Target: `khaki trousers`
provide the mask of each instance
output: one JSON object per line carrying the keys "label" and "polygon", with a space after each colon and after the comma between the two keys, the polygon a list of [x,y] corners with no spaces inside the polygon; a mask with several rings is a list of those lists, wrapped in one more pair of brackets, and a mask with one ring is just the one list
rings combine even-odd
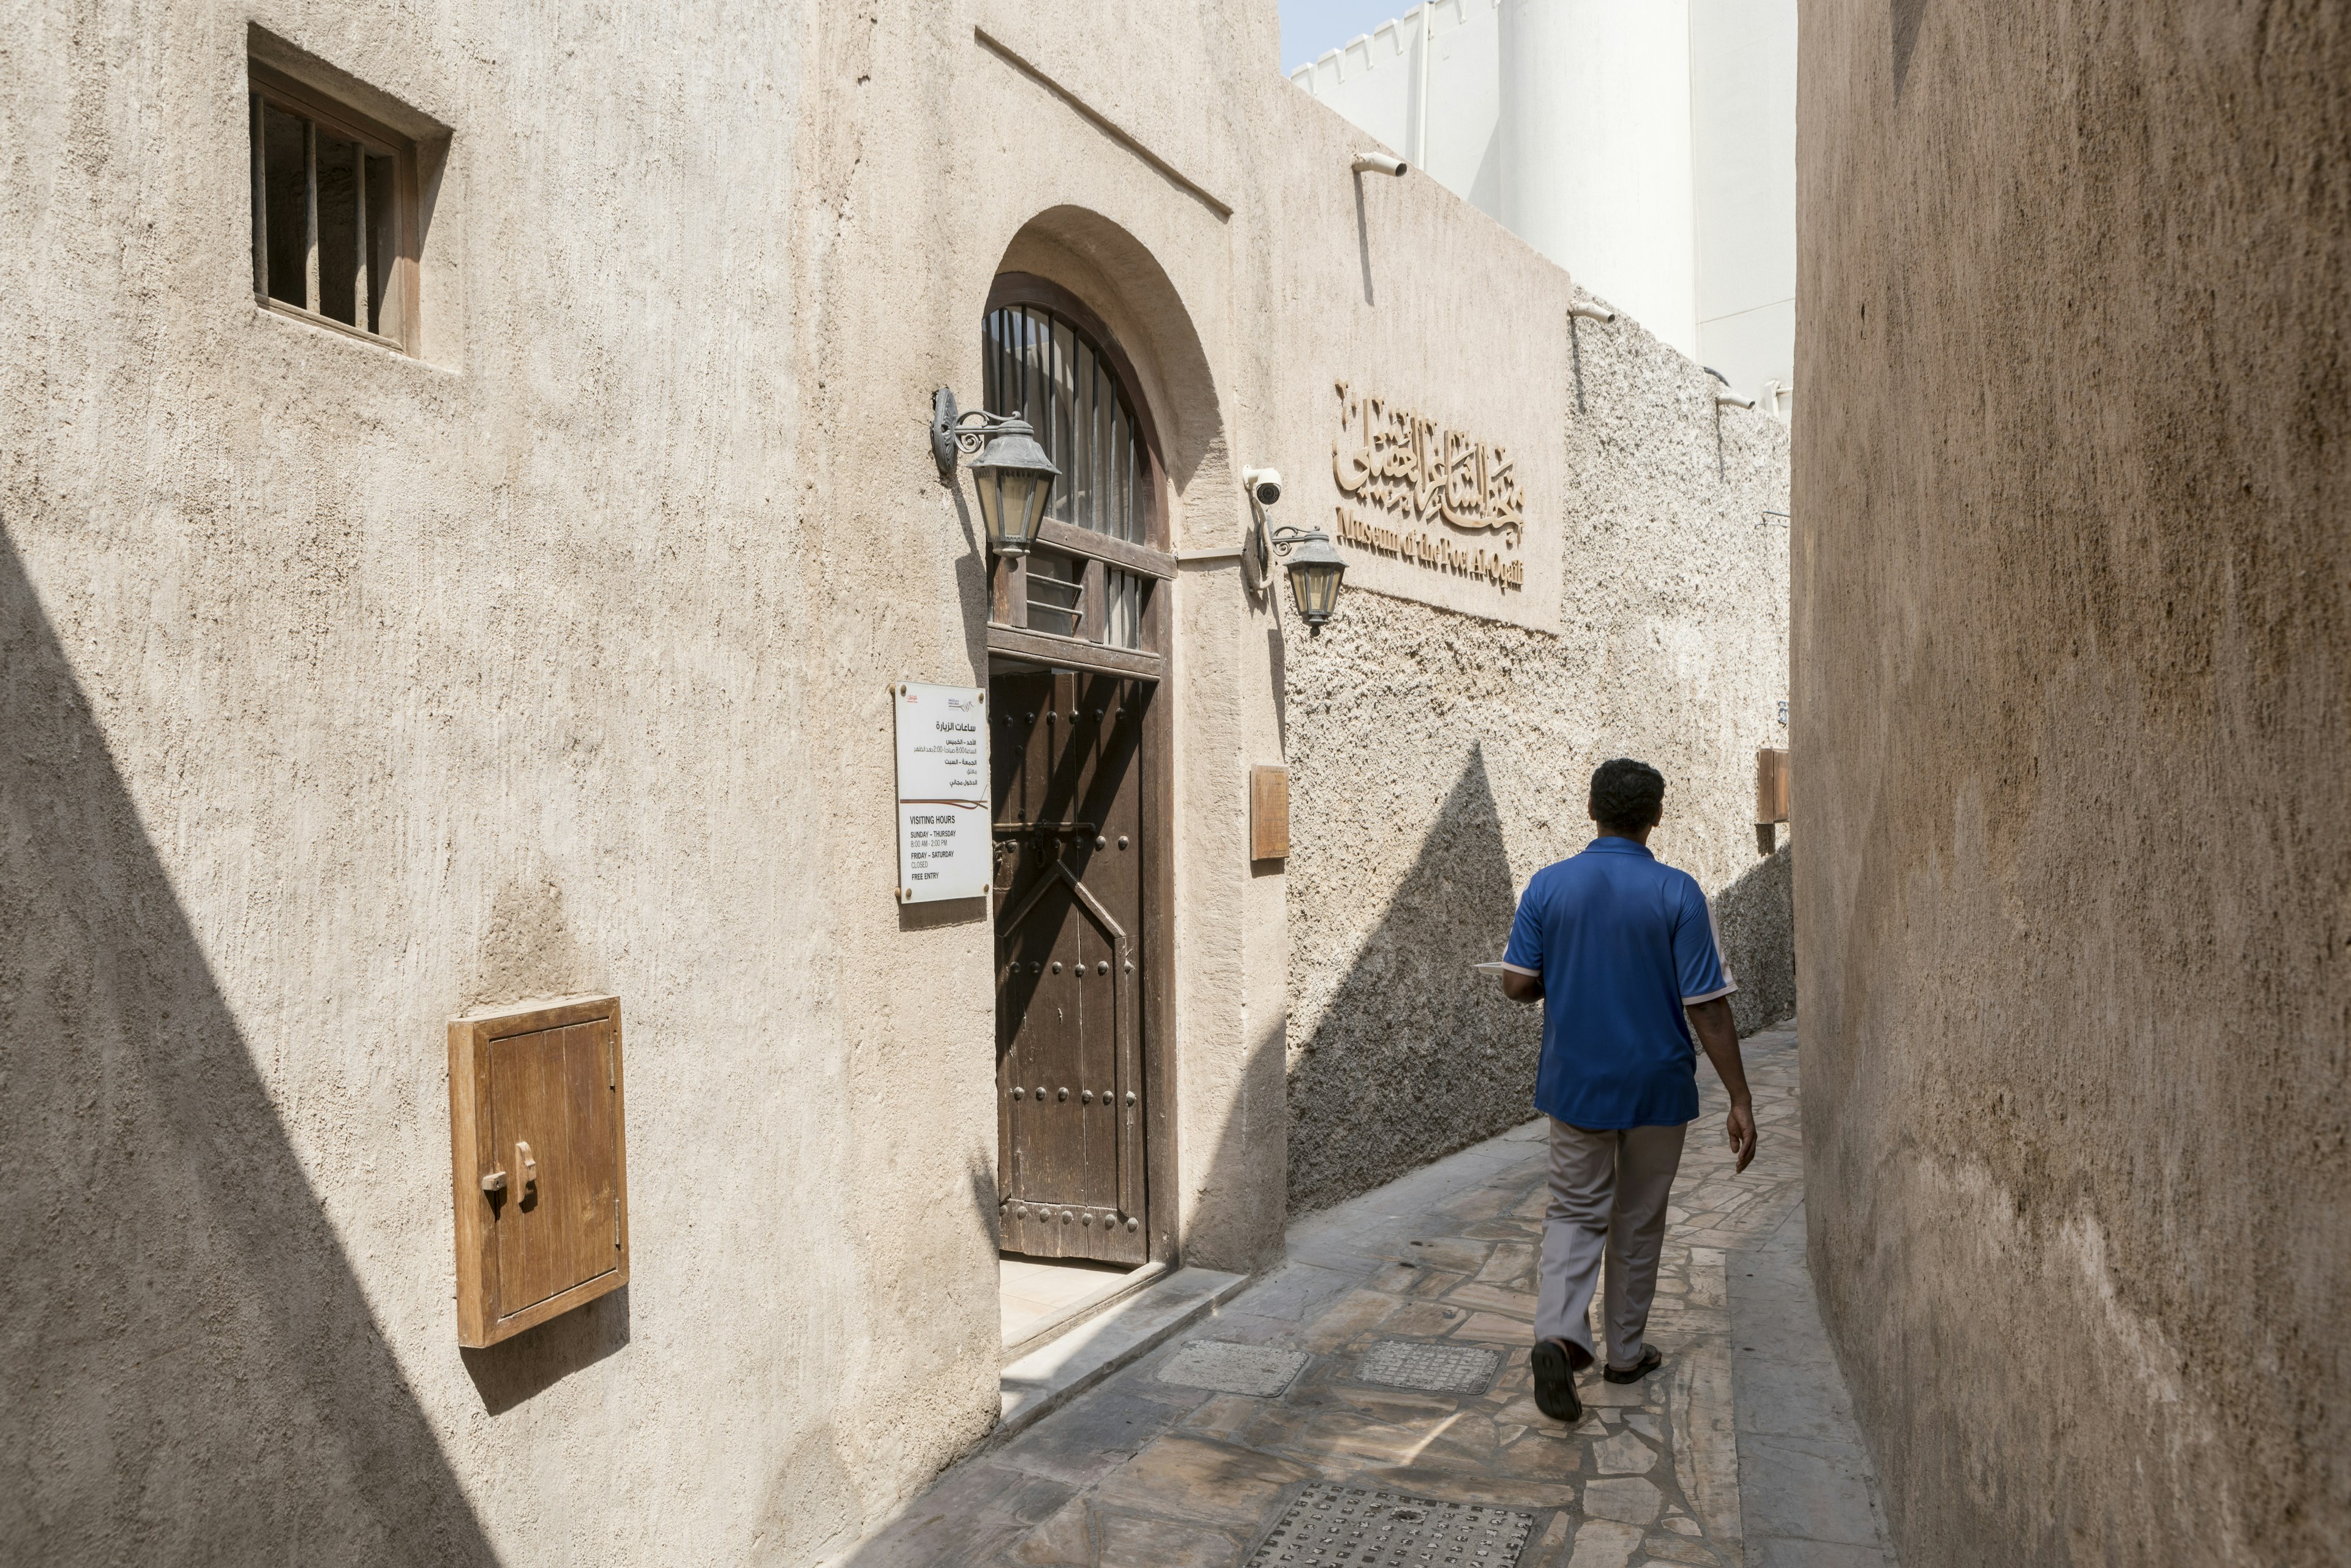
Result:
{"label": "khaki trousers", "polygon": [[1655,1291],[1668,1197],[1684,1145],[1686,1125],[1647,1126],[1618,1131],[1585,1131],[1554,1120],[1551,1122],[1550,1199],[1543,1236],[1534,1336],[1565,1341],[1594,1353],[1589,1320],[1590,1304],[1605,1260],[1604,1313],[1607,1362],[1615,1368],[1629,1369],[1638,1362]]}

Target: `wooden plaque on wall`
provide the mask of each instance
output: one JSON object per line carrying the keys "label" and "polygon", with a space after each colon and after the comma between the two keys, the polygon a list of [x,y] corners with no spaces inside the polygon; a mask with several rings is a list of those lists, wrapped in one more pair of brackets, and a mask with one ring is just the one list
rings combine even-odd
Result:
{"label": "wooden plaque on wall", "polygon": [[1758,750],[1756,775],[1756,823],[1758,827],[1787,821],[1789,818],[1790,755],[1787,749],[1766,747]]}
{"label": "wooden plaque on wall", "polygon": [[1251,861],[1286,859],[1290,845],[1289,776],[1286,767],[1261,766],[1251,768],[1250,809]]}
{"label": "wooden plaque on wall", "polygon": [[448,1036],[459,1338],[466,1347],[488,1346],[618,1288],[628,1281],[621,1012],[616,997],[593,997],[452,1019]]}

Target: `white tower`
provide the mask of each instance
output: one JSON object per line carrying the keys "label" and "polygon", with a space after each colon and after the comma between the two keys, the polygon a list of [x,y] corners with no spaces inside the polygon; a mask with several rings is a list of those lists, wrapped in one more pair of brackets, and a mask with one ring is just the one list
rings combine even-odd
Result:
{"label": "white tower", "polygon": [[1795,0],[1432,0],[1291,74],[1291,79],[1437,181],[1506,225],[1595,293],[1779,414],[1788,413],[1793,348]]}
{"label": "white tower", "polygon": [[1689,78],[1690,30],[1687,5],[1609,0],[1501,0],[1499,21],[1502,221],[1530,244],[1686,355],[1698,355]]}

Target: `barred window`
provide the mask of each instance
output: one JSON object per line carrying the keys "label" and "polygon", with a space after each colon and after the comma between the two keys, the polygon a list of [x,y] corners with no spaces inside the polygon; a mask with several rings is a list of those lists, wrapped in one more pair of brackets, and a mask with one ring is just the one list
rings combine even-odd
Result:
{"label": "barred window", "polygon": [[1148,462],[1125,391],[1104,353],[1084,330],[1054,311],[1035,304],[1016,304],[988,311],[984,330],[986,406],[992,412],[1020,414],[1035,427],[1039,441],[1061,472],[1046,515],[1052,519],[1131,542],[1144,543],[1151,538]]}
{"label": "barred window", "polygon": [[1091,669],[1149,680],[1161,677],[1176,559],[1165,544],[1155,436],[1122,348],[1085,302],[1050,278],[1019,272],[999,273],[982,326],[982,392],[987,410],[1028,420],[1060,474],[1029,550],[989,561],[989,643],[991,659],[1012,664]]}
{"label": "barred window", "polygon": [[1053,550],[1035,549],[1028,561],[1027,582],[1028,625],[1036,630],[1072,638],[1092,629],[1084,602],[1084,562],[1072,556]]}
{"label": "barred window", "polygon": [[263,307],[334,327],[403,350],[413,340],[413,266],[416,217],[414,150],[413,142],[256,62],[251,62],[249,104],[254,289]]}
{"label": "barred window", "polygon": [[1104,574],[1103,641],[1113,646],[1136,650],[1144,646],[1144,608],[1152,580],[1115,568],[1106,568]]}

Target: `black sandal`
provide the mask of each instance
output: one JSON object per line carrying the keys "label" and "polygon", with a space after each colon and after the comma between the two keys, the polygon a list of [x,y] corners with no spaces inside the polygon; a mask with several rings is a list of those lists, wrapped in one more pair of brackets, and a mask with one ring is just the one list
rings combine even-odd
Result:
{"label": "black sandal", "polygon": [[[1569,1424],[1581,1420],[1584,1409],[1573,1384],[1573,1354],[1581,1348],[1558,1341],[1538,1341],[1531,1354],[1535,1402],[1539,1410],[1545,1416]],[[1591,1358],[1583,1357],[1587,1366]]]}
{"label": "black sandal", "polygon": [[1606,1382],[1617,1385],[1628,1385],[1638,1381],[1658,1368],[1662,1363],[1661,1354],[1653,1346],[1645,1346],[1642,1356],[1633,1368],[1621,1371],[1612,1367],[1604,1369],[1604,1377]]}

